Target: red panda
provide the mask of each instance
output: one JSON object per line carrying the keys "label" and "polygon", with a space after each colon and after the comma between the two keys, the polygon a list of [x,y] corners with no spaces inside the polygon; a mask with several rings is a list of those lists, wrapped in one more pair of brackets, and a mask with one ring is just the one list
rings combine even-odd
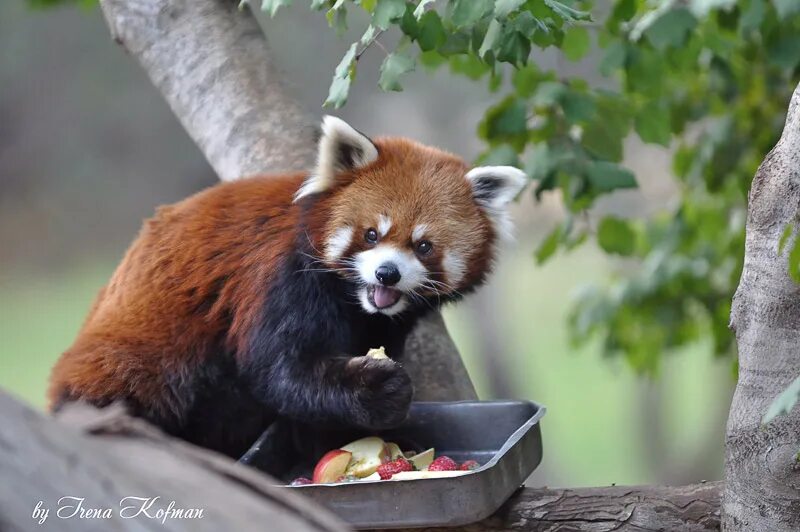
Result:
{"label": "red panda", "polygon": [[[143,227],[110,280],[100,292],[73,345],[58,360],[52,372],[48,401],[54,411],[66,402],[82,399],[100,406],[121,399],[134,415],[142,416],[176,436],[235,457],[240,455],[276,417],[322,426],[353,426],[373,430],[396,426],[406,417],[414,386],[400,363],[405,339],[419,317],[446,302],[456,300],[483,282],[491,267],[498,239],[509,230],[507,206],[525,184],[524,173],[514,167],[469,167],[457,156],[401,138],[368,138],[338,118],[324,118],[316,166],[311,172],[255,177],[216,185],[176,204],[159,208]],[[373,359],[364,355],[369,348],[383,345],[392,359]]]}

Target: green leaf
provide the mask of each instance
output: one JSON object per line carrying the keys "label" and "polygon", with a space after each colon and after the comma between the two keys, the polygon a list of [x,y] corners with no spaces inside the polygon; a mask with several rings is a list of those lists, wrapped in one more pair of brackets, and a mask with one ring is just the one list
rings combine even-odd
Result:
{"label": "green leaf", "polygon": [[671,140],[671,124],[670,115],[668,109],[662,105],[656,102],[650,102],[640,110],[635,119],[635,129],[641,140],[645,142],[659,144],[663,146],[668,146]]}
{"label": "green leaf", "polygon": [[385,91],[403,91],[402,87],[398,81],[401,75],[414,70],[415,66],[415,59],[403,52],[397,51],[386,57],[381,66],[380,70],[379,87]]}
{"label": "green leaf", "polygon": [[788,258],[788,265],[790,277],[796,282],[800,284],[800,238],[796,238],[794,242]]}
{"label": "green leaf", "polygon": [[739,23],[741,31],[748,32],[758,30],[764,19],[766,12],[766,0],[750,0],[747,6],[741,14]]}
{"label": "green leaf", "polygon": [[544,0],[544,4],[554,11],[559,16],[566,21],[591,20],[591,14],[588,12],[575,9],[561,2],[554,0]]}
{"label": "green leaf", "polygon": [[608,253],[615,253],[624,256],[630,256],[635,251],[636,235],[628,221],[612,216],[608,216],[602,219],[598,227],[597,239],[600,247]]}
{"label": "green leaf", "polygon": [[772,0],[779,17],[786,18],[800,12],[800,3],[796,0]]}
{"label": "green leaf", "polygon": [[601,74],[608,76],[614,71],[624,66],[627,55],[627,51],[626,44],[621,41],[615,41],[608,46],[599,67]]}
{"label": "green leaf", "polygon": [[592,161],[587,167],[587,176],[594,189],[600,192],[609,192],[617,189],[636,188],[637,184],[634,174],[630,171],[616,164],[603,161]]}
{"label": "green leaf", "polygon": [[274,17],[277,11],[280,7],[287,6],[287,7],[291,5],[293,0],[262,0],[262,4],[261,7],[262,11],[269,12],[270,17]]}
{"label": "green leaf", "polygon": [[329,94],[323,105],[326,107],[337,109],[341,107],[346,103],[350,87],[355,74],[355,70],[357,43],[353,43],[348,50],[336,68],[329,90]]}
{"label": "green leaf", "polygon": [[552,257],[557,250],[563,234],[563,226],[559,223],[539,245],[535,252],[535,257],[537,264],[541,265],[545,263],[548,259]]}
{"label": "green leaf", "polygon": [[494,12],[496,17],[501,18],[507,17],[525,3],[526,0],[497,0],[495,3],[495,7]]}
{"label": "green leaf", "polygon": [[690,32],[697,25],[697,20],[687,8],[677,8],[666,11],[644,30],[644,34],[655,48],[662,51],[669,47],[676,48],[682,46],[686,41]]}
{"label": "green leaf", "polygon": [[773,44],[769,46],[768,53],[769,61],[780,68],[787,70],[792,70],[800,61],[800,35],[786,35],[779,39]]}
{"label": "green leaf", "polygon": [[492,20],[489,24],[485,35],[481,45],[478,51],[478,55],[482,58],[486,59],[489,52],[493,53],[496,46],[501,42],[503,31],[502,23],[497,20]]}
{"label": "green leaf", "polygon": [[527,125],[526,108],[523,101],[513,98],[508,98],[499,104],[489,109],[479,127],[479,133],[481,137],[491,142],[506,142],[521,151],[527,141]]}
{"label": "green leaf", "polygon": [[326,13],[326,18],[330,27],[334,28],[338,36],[342,36],[347,30],[347,23],[346,19],[347,13],[346,9],[339,9],[343,2],[336,1],[338,2],[330,9]]}
{"label": "green leaf", "polygon": [[519,31],[511,31],[505,33],[500,40],[500,44],[496,51],[496,59],[501,62],[505,62],[519,67],[524,66],[527,62],[531,49],[530,41],[523,36]]}
{"label": "green leaf", "polygon": [[584,127],[581,140],[584,147],[598,157],[614,161],[621,161],[623,153],[623,137],[607,127],[600,120],[594,120]]}
{"label": "green leaf", "polygon": [[516,70],[513,74],[512,79],[512,83],[518,95],[523,98],[527,98],[533,94],[542,78],[542,73],[535,64],[531,63],[522,68]]}
{"label": "green leaf", "polygon": [[447,36],[440,17],[436,11],[428,11],[419,19],[417,41],[422,51],[431,51],[443,45],[446,40]]}
{"label": "green leaf", "polygon": [[778,251],[779,255],[783,253],[785,246],[788,241],[794,230],[794,224],[790,223],[787,223],[784,228],[783,232],[779,240]]}
{"label": "green leaf", "polygon": [[767,424],[775,418],[780,415],[788,414],[800,399],[800,376],[798,376],[780,395],[773,400],[762,420],[762,424]]}
{"label": "green leaf", "polygon": [[375,37],[376,31],[376,27],[370,24],[367,28],[362,36],[359,41],[363,45],[369,44],[371,40]]}
{"label": "green leaf", "polygon": [[434,2],[436,0],[420,0],[419,4],[415,7],[413,14],[417,20],[421,19],[426,11],[426,6]]}
{"label": "green leaf", "polygon": [[566,90],[560,97],[560,103],[566,119],[569,123],[585,122],[594,116],[596,107],[592,97],[584,93],[574,90]]}
{"label": "green leaf", "polygon": [[402,17],[406,9],[405,0],[378,0],[372,16],[372,23],[377,27],[383,30],[388,29],[390,23],[397,21]]}
{"label": "green leaf", "polygon": [[374,10],[376,6],[377,2],[377,0],[360,0],[360,4],[361,6],[366,12],[371,14]]}
{"label": "green leaf", "polygon": [[494,4],[493,0],[450,0],[448,6],[449,18],[455,26],[457,28],[471,27],[482,18],[486,15],[491,12]]}
{"label": "green leaf", "polygon": [[571,61],[578,61],[585,56],[589,50],[591,45],[589,32],[585,27],[577,26],[573,26],[565,32],[561,47],[565,57]]}

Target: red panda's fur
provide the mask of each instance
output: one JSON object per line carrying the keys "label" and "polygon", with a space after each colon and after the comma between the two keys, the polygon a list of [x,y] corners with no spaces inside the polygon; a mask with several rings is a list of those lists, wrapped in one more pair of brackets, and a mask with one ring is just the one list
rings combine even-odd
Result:
{"label": "red panda's fur", "polygon": [[[292,312],[294,302],[269,299],[297,293],[297,283],[320,282],[310,298],[338,281],[322,279],[333,274],[286,270],[288,265],[322,249],[339,224],[363,220],[364,226],[375,212],[391,212],[392,228],[384,238],[400,247],[412,246],[409,235],[422,218],[442,245],[423,260],[433,276],[445,281],[440,249],[457,248],[467,267],[450,294],[432,294],[428,306],[456,296],[481,282],[490,268],[496,235],[488,215],[476,205],[470,184],[463,178],[469,167],[458,157],[402,139],[385,138],[374,141],[380,157],[363,168],[343,169],[328,189],[297,201],[292,201],[307,175],[299,173],[249,178],[214,186],[174,205],[159,208],[154,218],[147,220],[107,285],[100,292],[74,342],[53,367],[48,395],[51,409],[71,400],[84,399],[100,406],[119,399],[135,406],[134,410],[181,436],[181,428],[198,420],[225,424],[223,437],[236,440],[229,446],[197,433],[187,439],[234,454],[246,447],[275,413],[283,415],[305,401],[341,401],[342,418],[358,406],[354,397],[334,394],[336,386],[382,386],[392,397],[375,396],[379,389],[358,391],[360,399],[376,401],[376,408],[401,410],[380,423],[397,423],[411,398],[410,382],[401,368],[370,360],[317,367],[320,357],[359,356],[365,352],[339,353],[340,349],[374,347],[385,338],[401,354],[404,336],[426,307],[422,306],[405,320],[393,320],[386,316],[353,314],[313,316],[315,301],[297,301],[310,306],[289,324],[301,333],[272,337],[266,319],[282,319],[274,314]],[[303,372],[331,380],[327,398],[305,396],[322,391],[288,387],[291,396],[266,406],[260,401],[271,385],[263,379],[306,378]],[[213,405],[230,410],[208,421],[192,407],[201,395],[210,403],[227,401],[208,386],[217,386],[243,404]],[[350,326],[346,320],[361,320],[329,348],[335,352],[295,353],[286,342],[302,341],[321,351],[328,336]],[[247,402],[259,404],[251,427],[233,418],[244,413]],[[214,360],[234,370],[218,370],[213,378],[201,379],[197,374]],[[349,255],[365,247],[362,224],[345,254]],[[339,303],[321,301],[318,307],[336,309]],[[366,372],[384,373],[372,384]],[[248,378],[228,383],[234,374]],[[192,431],[208,432],[207,424]]]}

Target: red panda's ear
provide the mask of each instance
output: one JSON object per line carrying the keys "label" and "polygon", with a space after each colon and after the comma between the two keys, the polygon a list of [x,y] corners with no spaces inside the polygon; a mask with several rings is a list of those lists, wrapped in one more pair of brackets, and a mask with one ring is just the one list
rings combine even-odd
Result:
{"label": "red panda's ear", "polygon": [[523,171],[511,166],[486,166],[473,168],[465,175],[472,188],[474,200],[478,206],[484,210],[491,220],[497,231],[501,236],[511,236],[511,223],[509,219],[507,207],[527,183],[526,175]]}
{"label": "red panda's ear", "polygon": [[372,141],[367,137],[342,120],[332,116],[324,116],[321,130],[321,137],[319,141],[316,167],[309,175],[295,196],[294,202],[308,195],[324,191],[332,187],[336,182],[336,175],[341,172],[361,168],[375,161],[378,157],[378,150]]}

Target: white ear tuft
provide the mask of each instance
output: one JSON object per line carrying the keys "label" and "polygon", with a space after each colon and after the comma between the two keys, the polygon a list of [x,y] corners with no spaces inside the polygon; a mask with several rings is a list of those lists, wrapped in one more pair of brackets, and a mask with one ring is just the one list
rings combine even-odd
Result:
{"label": "white ear tuft", "polygon": [[503,237],[509,237],[511,233],[511,223],[509,218],[507,206],[517,195],[527,183],[527,176],[523,171],[511,166],[486,166],[473,168],[466,174],[466,178],[472,187],[474,200],[489,216],[499,234]]}
{"label": "white ear tuft", "polygon": [[316,167],[295,195],[294,202],[308,195],[324,191],[328,189],[334,185],[336,176],[339,172],[363,167],[378,159],[378,150],[370,139],[339,118],[332,116],[324,116],[322,124],[322,135],[319,141]]}

